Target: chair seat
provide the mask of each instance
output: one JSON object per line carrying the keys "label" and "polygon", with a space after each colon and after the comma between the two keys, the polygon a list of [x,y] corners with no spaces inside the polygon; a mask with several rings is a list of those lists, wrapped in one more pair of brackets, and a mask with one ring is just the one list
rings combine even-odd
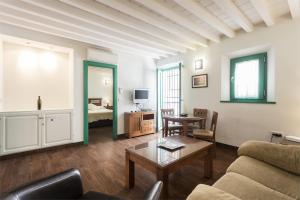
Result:
{"label": "chair seat", "polygon": [[209,130],[201,129],[194,129],[193,132],[193,136],[197,137],[197,136],[212,137],[213,137],[213,131]]}
{"label": "chair seat", "polygon": [[169,124],[168,127],[169,130],[182,129],[182,125],[178,124]]}

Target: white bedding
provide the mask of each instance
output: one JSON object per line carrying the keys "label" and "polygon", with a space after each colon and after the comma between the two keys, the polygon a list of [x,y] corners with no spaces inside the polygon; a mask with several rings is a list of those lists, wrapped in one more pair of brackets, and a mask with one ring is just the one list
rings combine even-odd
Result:
{"label": "white bedding", "polygon": [[112,120],[113,118],[113,110],[107,109],[101,106],[97,106],[93,105],[92,107],[89,103],[88,117],[88,121],[89,123],[94,122],[100,120],[108,120],[106,119]]}

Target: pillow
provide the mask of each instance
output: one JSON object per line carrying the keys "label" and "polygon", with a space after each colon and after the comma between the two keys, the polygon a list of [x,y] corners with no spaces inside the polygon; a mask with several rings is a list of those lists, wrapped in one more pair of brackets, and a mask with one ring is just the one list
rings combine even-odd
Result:
{"label": "pillow", "polygon": [[95,105],[90,103],[89,105],[88,103],[88,110],[96,110],[98,106]]}

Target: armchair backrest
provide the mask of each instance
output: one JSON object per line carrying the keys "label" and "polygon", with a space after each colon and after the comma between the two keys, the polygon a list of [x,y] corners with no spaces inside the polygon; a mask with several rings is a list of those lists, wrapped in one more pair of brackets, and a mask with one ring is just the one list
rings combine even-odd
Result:
{"label": "armchair backrest", "polygon": [[8,194],[3,200],[19,200],[46,199],[77,199],[83,195],[83,191],[81,178],[79,170],[75,169],[71,169],[66,171],[38,180],[18,188]]}

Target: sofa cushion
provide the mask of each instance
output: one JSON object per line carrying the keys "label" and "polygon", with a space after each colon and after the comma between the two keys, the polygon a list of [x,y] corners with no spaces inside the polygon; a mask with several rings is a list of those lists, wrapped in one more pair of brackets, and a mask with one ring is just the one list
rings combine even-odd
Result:
{"label": "sofa cushion", "polygon": [[245,156],[241,156],[234,162],[230,166],[227,170],[227,172],[234,172],[240,174],[256,181],[270,188],[285,194],[296,199],[300,199],[300,176],[295,175],[287,172],[278,168],[250,157]]}
{"label": "sofa cushion", "polygon": [[232,195],[217,188],[210,186],[202,184],[199,184],[192,192],[187,198],[187,200],[205,200],[209,199],[218,200],[238,200],[240,199]]}
{"label": "sofa cushion", "polygon": [[231,194],[241,199],[246,200],[254,200],[252,199],[259,200],[290,200],[294,199],[284,194],[277,191],[271,189],[245,176],[232,172],[228,172],[214,184],[214,188],[215,187]]}
{"label": "sofa cushion", "polygon": [[239,147],[238,151],[238,155],[241,156],[248,156],[267,163],[273,165],[282,169],[298,175],[300,175],[300,146],[292,145],[284,145],[271,143],[267,142],[257,141],[249,141],[244,143]]}

